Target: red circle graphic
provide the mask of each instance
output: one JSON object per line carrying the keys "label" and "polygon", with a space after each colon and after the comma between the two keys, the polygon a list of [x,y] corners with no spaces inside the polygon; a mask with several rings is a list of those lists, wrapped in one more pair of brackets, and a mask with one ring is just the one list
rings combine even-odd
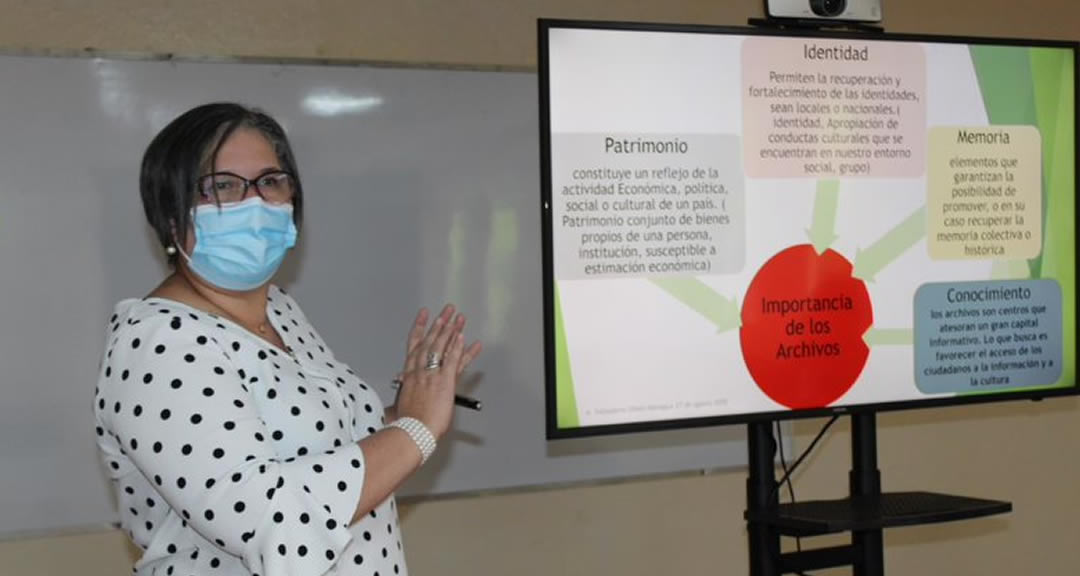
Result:
{"label": "red circle graphic", "polygon": [[790,247],[773,256],[757,273],[746,294],[741,314],[740,338],[744,360],[753,378],[761,390],[779,404],[794,409],[825,407],[839,399],[854,384],[865,365],[869,351],[862,337],[873,321],[871,302],[863,281],[852,277],[852,264],[841,255],[830,249],[819,255],[810,244]]}

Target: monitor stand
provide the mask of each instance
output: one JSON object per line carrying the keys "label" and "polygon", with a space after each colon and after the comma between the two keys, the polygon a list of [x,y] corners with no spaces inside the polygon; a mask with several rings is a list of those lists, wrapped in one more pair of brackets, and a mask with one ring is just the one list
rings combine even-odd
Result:
{"label": "monitor stand", "polygon": [[[849,474],[850,497],[842,499],[780,504],[775,475],[776,441],[771,420],[748,424],[749,474],[747,482],[747,509],[744,514],[748,527],[750,576],[770,576],[842,566],[852,566],[854,576],[884,576],[883,528],[943,522],[1011,512],[1012,504],[1007,502],[924,492],[882,493],[880,473],[877,467],[876,416],[872,411],[851,414],[852,469]],[[806,537],[840,532],[851,532],[851,544],[793,552],[781,552],[780,539],[782,535]]]}

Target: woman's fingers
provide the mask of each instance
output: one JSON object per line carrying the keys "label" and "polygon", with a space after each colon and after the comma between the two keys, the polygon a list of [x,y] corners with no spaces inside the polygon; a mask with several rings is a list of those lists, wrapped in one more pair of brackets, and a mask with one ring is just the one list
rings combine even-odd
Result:
{"label": "woman's fingers", "polygon": [[427,352],[431,351],[435,340],[450,319],[454,310],[454,306],[447,304],[436,318],[428,330],[426,335],[421,343],[413,352],[409,358],[408,369],[413,370],[420,370],[424,368]]}
{"label": "woman's fingers", "polygon": [[422,344],[420,344],[411,349],[407,354],[402,372],[405,373],[415,372],[417,366],[419,362],[418,359],[422,354]]}
{"label": "woman's fingers", "polygon": [[[410,343],[405,365],[405,372],[409,372],[422,376],[428,373],[452,376],[448,382],[453,386],[472,361],[481,351],[482,347],[480,341],[475,341],[469,346],[465,346],[464,331],[466,320],[462,314],[454,315],[454,306],[447,304],[427,329],[426,333],[420,338],[425,311],[421,310],[410,332]],[[432,352],[439,356],[440,368],[444,367],[450,370],[434,370],[427,368]]]}
{"label": "woman's fingers", "polygon": [[427,325],[429,313],[426,308],[421,308],[418,312],[409,333],[407,341],[406,356],[408,357],[418,345],[422,342],[424,335],[424,331]]}
{"label": "woman's fingers", "polygon": [[480,341],[474,341],[460,356],[457,365],[457,374],[460,375],[465,371],[471,362],[482,350],[482,346]]}
{"label": "woman's fingers", "polygon": [[451,320],[445,323],[434,341],[427,352],[439,355],[438,361],[440,365],[448,363],[448,349],[453,343],[452,339],[462,332],[465,322],[465,318],[459,314]]}
{"label": "woman's fingers", "polygon": [[462,330],[456,330],[448,344],[443,365],[441,369],[444,375],[452,375],[450,381],[454,388],[456,388],[456,376],[461,373],[457,368],[460,364],[461,358],[464,352],[464,336]]}

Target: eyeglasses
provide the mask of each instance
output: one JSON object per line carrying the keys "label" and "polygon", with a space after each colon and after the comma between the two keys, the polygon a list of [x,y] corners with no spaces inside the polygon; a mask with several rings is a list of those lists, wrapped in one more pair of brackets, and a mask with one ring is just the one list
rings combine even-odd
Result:
{"label": "eyeglasses", "polygon": [[254,188],[255,192],[264,200],[271,203],[282,204],[291,201],[295,193],[296,181],[293,175],[284,171],[277,170],[264,173],[251,180],[230,172],[217,172],[205,175],[198,179],[198,192],[204,200],[224,204],[239,202],[245,199],[250,188]]}

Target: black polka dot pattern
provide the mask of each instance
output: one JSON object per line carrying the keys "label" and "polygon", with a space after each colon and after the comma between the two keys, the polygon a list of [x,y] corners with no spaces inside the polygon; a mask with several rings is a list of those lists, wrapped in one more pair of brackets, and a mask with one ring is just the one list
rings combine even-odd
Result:
{"label": "black polka dot pattern", "polygon": [[365,463],[357,442],[382,426],[382,406],[376,394],[330,351],[290,296],[272,285],[267,312],[289,351],[280,350],[225,319],[164,299],[127,300],[119,303],[107,329],[109,336],[94,397],[95,437],[116,493],[123,528],[144,552],[134,574],[203,574],[279,576],[291,574],[407,574],[393,497],[349,527],[363,484]]}

